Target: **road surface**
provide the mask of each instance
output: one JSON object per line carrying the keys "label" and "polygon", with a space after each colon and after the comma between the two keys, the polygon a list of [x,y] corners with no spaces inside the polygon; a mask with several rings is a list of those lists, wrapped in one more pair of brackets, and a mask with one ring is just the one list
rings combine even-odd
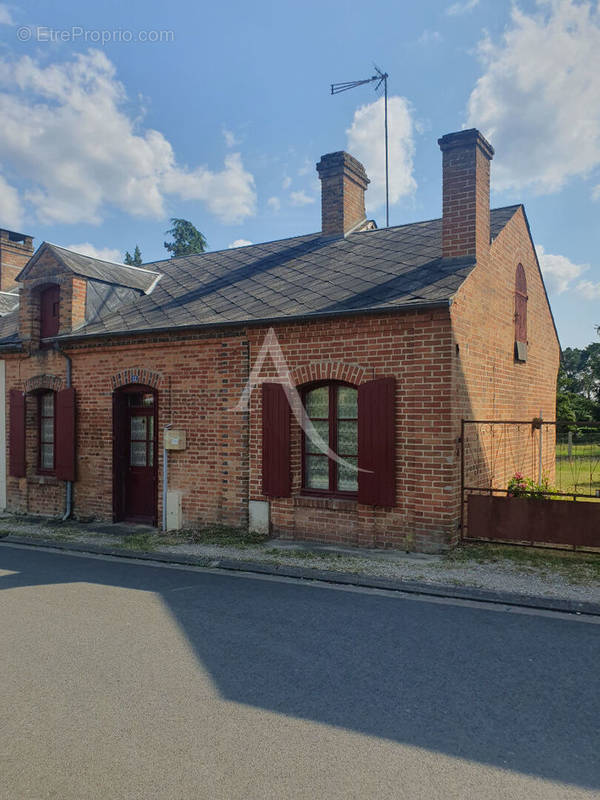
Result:
{"label": "road surface", "polygon": [[0,544],[0,798],[8,800],[193,799],[374,798],[420,800],[511,798],[545,800],[600,797],[599,732],[600,620],[463,602],[436,602],[389,593],[136,563],[123,559],[78,556],[5,544]]}

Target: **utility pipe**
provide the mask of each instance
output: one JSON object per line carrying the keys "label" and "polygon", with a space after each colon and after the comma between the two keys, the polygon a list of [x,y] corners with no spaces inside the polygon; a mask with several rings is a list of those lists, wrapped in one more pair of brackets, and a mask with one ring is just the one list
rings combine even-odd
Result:
{"label": "utility pipe", "polygon": [[[61,519],[63,522],[70,518],[72,511],[73,489],[73,481],[66,481],[66,490],[65,511]],[[66,388],[71,388],[72,384],[72,360],[60,347],[58,343],[55,343],[54,347],[66,360]]]}
{"label": "utility pipe", "polygon": [[163,430],[163,495],[162,518],[162,529],[163,533],[166,532],[167,510],[168,471],[168,451],[166,445],[166,432],[171,428],[173,423],[168,423]]}

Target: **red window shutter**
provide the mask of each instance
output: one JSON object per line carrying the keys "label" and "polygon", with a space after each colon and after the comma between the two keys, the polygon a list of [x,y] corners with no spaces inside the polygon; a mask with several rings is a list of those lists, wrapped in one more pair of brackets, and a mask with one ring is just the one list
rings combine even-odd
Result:
{"label": "red window shutter", "polygon": [[528,300],[527,291],[527,283],[525,273],[523,266],[519,264],[516,271],[515,290],[515,341],[527,343],[527,304]]}
{"label": "red window shutter", "polygon": [[75,413],[76,409],[74,388],[67,388],[56,393],[55,397],[56,409],[56,416],[55,467],[56,477],[62,480],[75,481]]}
{"label": "red window shutter", "polygon": [[291,495],[290,466],[290,408],[284,387],[279,384],[263,383],[262,388],[262,489],[264,495],[272,497],[286,497]]}
{"label": "red window shutter", "polygon": [[360,470],[358,476],[358,499],[360,503],[388,507],[396,506],[395,487],[395,379],[391,377],[371,381],[358,386],[358,465]]}
{"label": "red window shutter", "polygon": [[9,441],[9,472],[12,477],[24,477],[26,473],[25,448],[25,396],[23,392],[14,389],[10,391],[10,405],[9,410],[10,418]]}
{"label": "red window shutter", "polygon": [[44,338],[56,336],[59,330],[59,317],[60,289],[58,285],[53,285],[44,290],[40,296],[40,338]]}

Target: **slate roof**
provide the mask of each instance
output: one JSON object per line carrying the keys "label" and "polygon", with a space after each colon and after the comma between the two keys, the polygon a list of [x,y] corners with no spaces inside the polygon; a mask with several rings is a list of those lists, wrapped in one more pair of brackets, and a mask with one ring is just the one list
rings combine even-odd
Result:
{"label": "slate roof", "polygon": [[[144,272],[151,276],[154,285],[145,296],[121,290],[115,296],[99,295],[86,325],[61,339],[134,332],[324,316],[356,312],[406,308],[448,303],[475,265],[473,260],[441,260],[441,218],[401,226],[357,232],[343,238],[326,238],[319,233],[221,251],[176,258],[145,265]],[[78,255],[53,245],[63,261],[77,262],[77,273],[91,278],[89,289],[97,279],[109,284],[110,270],[121,270],[120,266]],[[520,206],[491,210],[491,239],[495,238]],[[0,318],[0,345],[13,343],[18,313]]]}
{"label": "slate roof", "polygon": [[[354,233],[345,238],[327,238],[318,233],[283,240],[156,262],[148,266],[164,274],[152,293],[101,318],[77,332],[76,336],[105,334],[280,319],[399,308],[448,302],[474,266],[474,260],[445,262],[441,258],[441,218],[401,226]],[[512,206],[491,211],[491,238],[495,238],[520,206]]]}
{"label": "slate roof", "polygon": [[0,317],[5,315],[19,307],[19,298],[18,289],[16,289],[9,291],[0,291]]}
{"label": "slate roof", "polygon": [[36,253],[17,277],[18,281],[22,280],[33,266],[41,253],[50,251],[55,258],[68,270],[79,276],[107,283],[130,288],[146,293],[152,289],[160,274],[149,265],[143,267],[134,267],[103,260],[80,254],[51,243],[45,242]]}

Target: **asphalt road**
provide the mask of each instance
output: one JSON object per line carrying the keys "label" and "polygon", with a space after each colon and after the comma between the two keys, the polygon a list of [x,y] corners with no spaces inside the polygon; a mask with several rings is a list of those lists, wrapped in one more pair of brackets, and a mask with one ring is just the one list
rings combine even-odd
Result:
{"label": "asphalt road", "polygon": [[406,598],[398,595],[139,564],[124,560],[73,556],[0,544],[0,798],[4,800],[173,799],[354,798],[567,800],[600,796],[600,624],[598,619]]}

